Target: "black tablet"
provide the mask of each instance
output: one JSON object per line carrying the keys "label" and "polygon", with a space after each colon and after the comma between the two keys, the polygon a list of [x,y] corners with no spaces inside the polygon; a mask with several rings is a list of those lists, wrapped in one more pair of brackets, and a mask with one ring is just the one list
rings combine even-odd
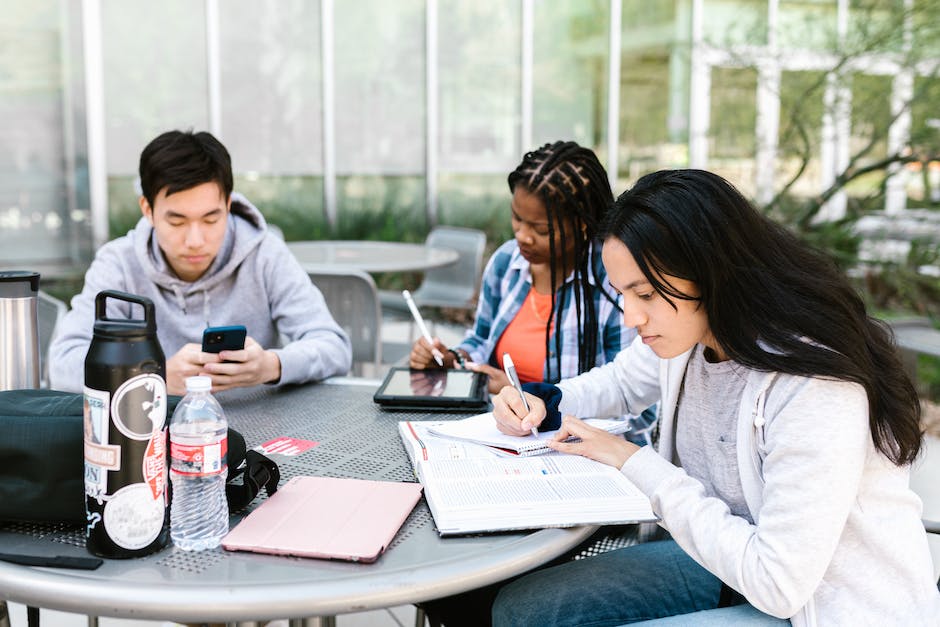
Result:
{"label": "black tablet", "polygon": [[486,411],[489,407],[487,382],[488,378],[485,374],[466,370],[416,370],[400,367],[392,367],[373,398],[375,402],[387,409],[463,411]]}

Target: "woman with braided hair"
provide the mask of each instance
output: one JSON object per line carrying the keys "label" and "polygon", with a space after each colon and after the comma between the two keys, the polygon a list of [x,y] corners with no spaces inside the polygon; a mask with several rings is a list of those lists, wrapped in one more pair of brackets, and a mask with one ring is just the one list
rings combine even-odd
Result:
{"label": "woman with braided hair", "polygon": [[[503,244],[490,259],[485,269],[474,326],[459,345],[449,349],[436,337],[433,346],[445,356],[444,367],[468,367],[488,374],[492,394],[509,384],[502,368],[502,355],[511,354],[522,383],[555,383],[613,360],[614,356],[635,337],[635,330],[622,327],[621,313],[614,294],[609,290],[596,237],[600,223],[614,199],[606,172],[594,152],[573,142],[556,141],[526,154],[519,166],[508,175],[514,239]],[[423,337],[414,343],[409,359],[410,367],[420,369],[437,367],[429,344]],[[634,434],[648,427],[652,413],[634,422]]]}

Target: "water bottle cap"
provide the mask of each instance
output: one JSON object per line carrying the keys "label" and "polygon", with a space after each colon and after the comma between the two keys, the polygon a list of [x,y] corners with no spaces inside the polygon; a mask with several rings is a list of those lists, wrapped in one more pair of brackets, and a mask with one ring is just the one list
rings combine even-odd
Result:
{"label": "water bottle cap", "polygon": [[210,376],[192,376],[186,378],[185,381],[186,388],[188,392],[197,392],[210,391],[212,386],[212,381]]}

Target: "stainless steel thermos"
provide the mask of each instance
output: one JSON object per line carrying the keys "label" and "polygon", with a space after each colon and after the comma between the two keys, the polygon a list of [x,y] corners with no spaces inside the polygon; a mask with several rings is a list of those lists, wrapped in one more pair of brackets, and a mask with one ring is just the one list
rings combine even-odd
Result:
{"label": "stainless steel thermos", "polygon": [[[108,289],[96,295],[94,333],[85,361],[84,388],[84,450],[86,517],[86,547],[95,555],[114,558],[134,557],[149,554],[164,547],[169,539],[166,460],[167,454],[167,396],[165,378],[165,357],[157,338],[154,303],[147,298]],[[109,319],[106,314],[109,298],[133,303],[143,308],[144,319]]]}
{"label": "stainless steel thermos", "polygon": [[39,388],[40,381],[40,360],[39,351],[37,298],[40,276],[37,272],[21,271],[2,271],[0,275],[0,390],[27,389]]}

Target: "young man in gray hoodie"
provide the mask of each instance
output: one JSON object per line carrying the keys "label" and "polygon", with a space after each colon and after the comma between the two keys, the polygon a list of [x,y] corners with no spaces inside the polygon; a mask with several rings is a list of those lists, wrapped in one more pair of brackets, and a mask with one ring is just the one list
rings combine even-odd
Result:
{"label": "young man in gray hoodie", "polygon": [[[214,390],[268,383],[301,383],[347,373],[351,363],[350,340],[330,315],[322,296],[279,237],[269,232],[262,214],[244,197],[234,192],[230,157],[224,146],[209,133],[171,131],[158,136],[142,151],[139,167],[142,194],[139,201],[143,216],[133,230],[101,247],[86,274],[83,291],[72,299],[71,309],[61,322],[49,351],[51,388],[79,392],[83,387],[84,361],[93,332],[95,296],[104,289],[115,289],[146,297],[155,302],[158,338],[167,357],[167,387],[170,394],[184,394],[184,378],[199,374],[211,376]],[[206,353],[201,350],[201,336],[205,327],[238,324],[246,326],[249,335],[243,350]],[[108,318],[130,318],[131,304],[108,300]],[[280,337],[287,341],[279,348]]]}

